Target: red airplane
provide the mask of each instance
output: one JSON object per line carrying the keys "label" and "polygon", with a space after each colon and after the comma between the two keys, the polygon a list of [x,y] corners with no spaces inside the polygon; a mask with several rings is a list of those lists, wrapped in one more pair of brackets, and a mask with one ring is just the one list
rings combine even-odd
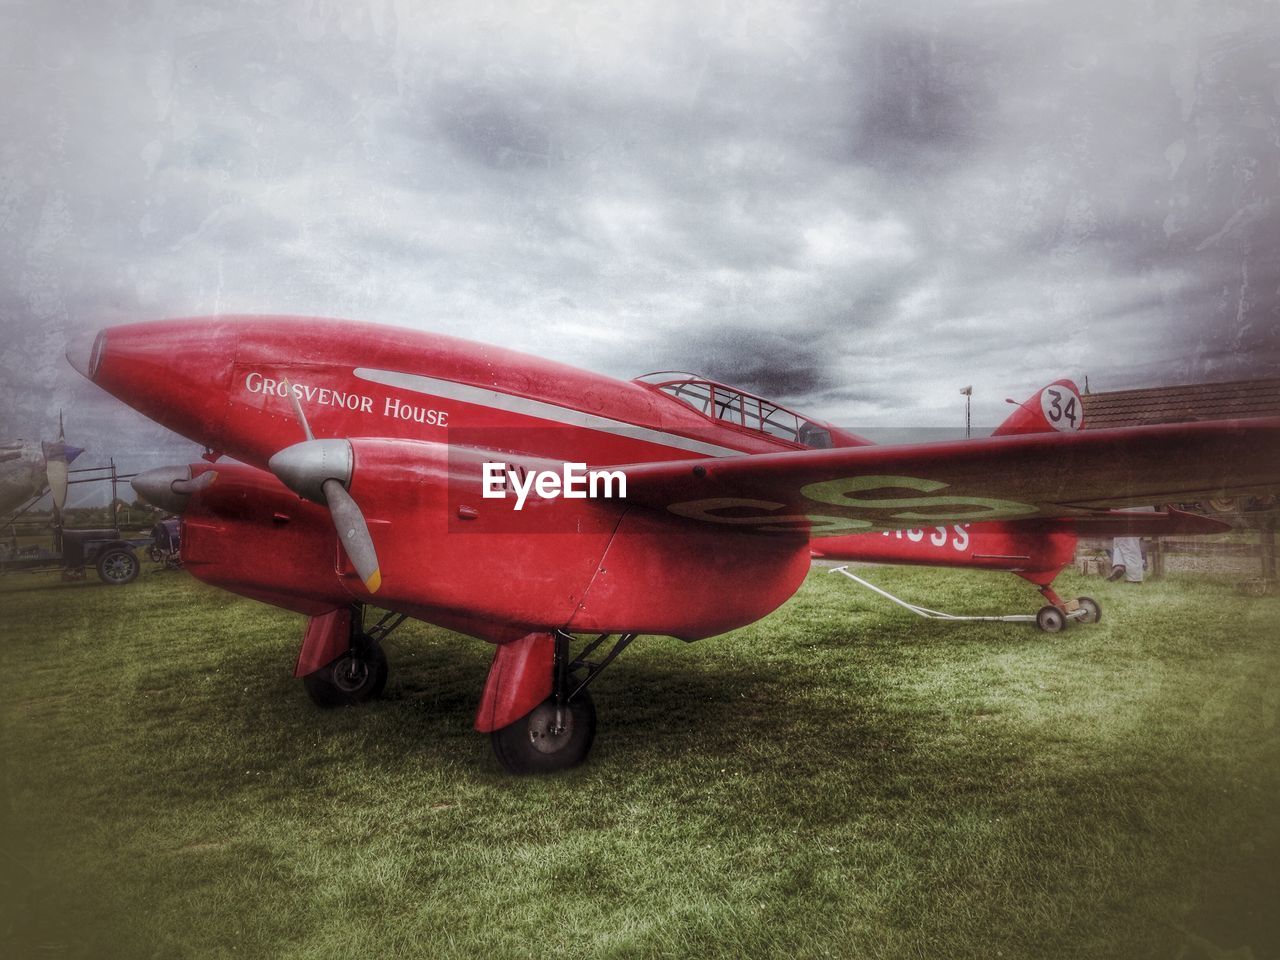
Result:
{"label": "red airplane", "polygon": [[[498,760],[512,772],[548,772],[577,764],[589,753],[596,726],[588,685],[640,634],[668,634],[691,642],[745,625],[772,612],[795,592],[810,568],[811,551],[900,562],[894,530],[962,565],[1013,569],[1045,588],[1067,558],[1065,543],[1088,525],[1134,526],[1114,508],[1271,490],[1280,484],[1280,419],[1189,423],[1117,430],[1026,432],[1079,412],[1060,382],[1015,414],[1000,437],[884,447],[731,386],[687,374],[662,373],[621,381],[500,348],[437,335],[333,319],[213,316],[110,327],[67,356],[84,376],[159,423],[206,446],[205,462],[150,471],[133,482],[141,495],[183,517],[182,561],[199,579],[309,617],[294,673],[320,705],[353,704],[377,695],[387,682],[387,664],[379,640],[410,616],[496,644],[474,726],[489,735]],[[1062,618],[1088,619],[1089,610],[1045,593]],[[363,609],[375,600],[386,616],[366,628]],[[1142,525],[1183,523],[1172,512]],[[574,655],[576,634],[595,635]]]}

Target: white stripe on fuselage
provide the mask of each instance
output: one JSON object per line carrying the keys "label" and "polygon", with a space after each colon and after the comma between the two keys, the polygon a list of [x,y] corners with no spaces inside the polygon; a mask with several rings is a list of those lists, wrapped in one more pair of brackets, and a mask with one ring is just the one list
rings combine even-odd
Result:
{"label": "white stripe on fuselage", "polygon": [[575,409],[485,388],[420,375],[366,368],[355,368],[354,375],[360,379],[427,395],[524,415],[560,424],[634,438],[668,447],[711,456],[726,456],[743,455],[742,451],[650,428],[591,414]]}

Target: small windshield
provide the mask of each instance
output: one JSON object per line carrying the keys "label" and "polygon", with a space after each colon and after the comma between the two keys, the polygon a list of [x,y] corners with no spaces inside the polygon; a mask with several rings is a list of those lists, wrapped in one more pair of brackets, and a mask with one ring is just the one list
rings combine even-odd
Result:
{"label": "small windshield", "polygon": [[636,382],[645,384],[684,403],[705,416],[811,448],[828,448],[832,446],[831,434],[825,427],[767,400],[693,374],[665,371],[636,378]]}

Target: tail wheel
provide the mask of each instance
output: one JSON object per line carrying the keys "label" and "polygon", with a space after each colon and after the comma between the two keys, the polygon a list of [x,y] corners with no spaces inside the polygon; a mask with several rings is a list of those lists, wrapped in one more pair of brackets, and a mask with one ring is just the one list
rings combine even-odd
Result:
{"label": "tail wheel", "polygon": [[1036,615],[1036,625],[1043,631],[1047,633],[1058,633],[1066,627],[1066,619],[1061,610],[1054,606],[1045,606],[1040,609]]}
{"label": "tail wheel", "polygon": [[307,693],[316,704],[325,708],[356,705],[378,697],[384,690],[389,673],[388,662],[380,644],[367,640],[357,648],[353,648],[327,665],[302,678]]}
{"label": "tail wheel", "polygon": [[490,734],[492,748],[501,765],[509,772],[517,774],[535,774],[552,773],[578,765],[586,758],[594,739],[596,728],[596,711],[589,692],[583,689],[571,700],[558,707],[554,697],[549,698],[524,717]]}
{"label": "tail wheel", "polygon": [[1099,622],[1101,618],[1101,613],[1100,606],[1097,601],[1089,597],[1078,597],[1077,602],[1080,609],[1085,612],[1077,618],[1080,623],[1087,624],[1095,624]]}

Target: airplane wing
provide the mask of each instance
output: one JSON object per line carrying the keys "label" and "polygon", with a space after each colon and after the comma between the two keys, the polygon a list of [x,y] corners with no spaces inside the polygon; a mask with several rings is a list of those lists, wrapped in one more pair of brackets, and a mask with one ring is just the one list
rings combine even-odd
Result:
{"label": "airplane wing", "polygon": [[1099,516],[1114,507],[1200,500],[1210,497],[1275,491],[1280,485],[1280,418],[1185,423],[1071,433],[1033,434],[922,444],[854,447],[643,464],[625,467],[627,500],[706,522],[779,530],[809,524],[813,535],[900,528],[927,523]]}
{"label": "airplane wing", "polygon": [[1071,518],[1069,523],[1078,535],[1098,538],[1163,536],[1199,536],[1223,533],[1233,529],[1231,524],[1220,519],[1169,508],[1155,512],[1139,512],[1131,510],[1113,510]]}

